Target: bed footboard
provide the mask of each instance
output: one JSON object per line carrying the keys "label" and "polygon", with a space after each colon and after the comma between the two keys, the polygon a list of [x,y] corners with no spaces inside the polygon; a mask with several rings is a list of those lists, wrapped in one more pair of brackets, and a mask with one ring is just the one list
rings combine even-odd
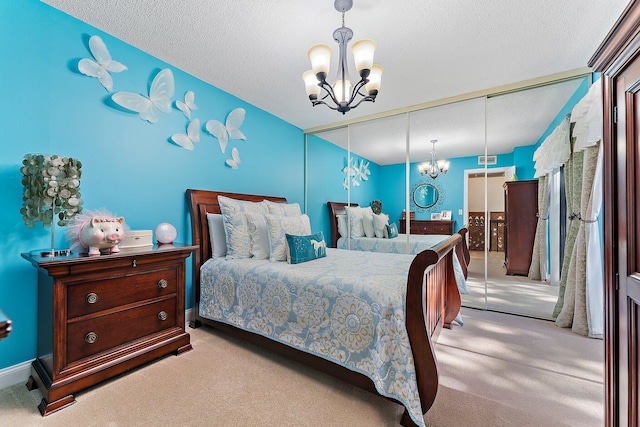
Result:
{"label": "bed footboard", "polygon": [[434,402],[438,386],[438,374],[433,342],[437,337],[442,327],[450,328],[451,323],[460,311],[461,301],[453,269],[453,262],[452,258],[455,254],[455,249],[462,239],[460,235],[456,234],[433,250],[426,250],[418,254],[413,261],[408,274],[406,327],[413,352],[418,386],[423,413],[427,412]]}

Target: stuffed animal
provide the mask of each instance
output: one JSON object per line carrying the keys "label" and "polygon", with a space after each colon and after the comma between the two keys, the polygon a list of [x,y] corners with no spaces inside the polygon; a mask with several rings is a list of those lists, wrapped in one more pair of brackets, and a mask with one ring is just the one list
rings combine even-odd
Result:
{"label": "stuffed animal", "polygon": [[123,217],[118,217],[104,210],[92,212],[86,210],[79,214],[73,217],[65,233],[68,241],[71,243],[71,251],[77,250],[80,253],[88,253],[90,255],[100,255],[102,252],[107,253],[115,253],[119,252],[118,244],[123,240],[126,230],[126,225]]}

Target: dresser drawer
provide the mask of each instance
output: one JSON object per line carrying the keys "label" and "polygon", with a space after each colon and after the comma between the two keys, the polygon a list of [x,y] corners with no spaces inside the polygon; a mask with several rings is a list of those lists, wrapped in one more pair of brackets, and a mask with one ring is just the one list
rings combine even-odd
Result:
{"label": "dresser drawer", "polygon": [[128,303],[169,295],[177,292],[178,272],[176,268],[168,268],[159,270],[148,271],[119,277],[69,285],[67,299],[67,315],[68,319],[109,309]]}
{"label": "dresser drawer", "polygon": [[67,363],[98,353],[148,335],[177,325],[176,316],[176,298],[170,298],[165,300],[115,312],[104,316],[98,316],[81,321],[69,323],[67,329]]}
{"label": "dresser drawer", "polygon": [[452,234],[450,226],[445,224],[434,224],[432,228],[433,232],[433,234]]}

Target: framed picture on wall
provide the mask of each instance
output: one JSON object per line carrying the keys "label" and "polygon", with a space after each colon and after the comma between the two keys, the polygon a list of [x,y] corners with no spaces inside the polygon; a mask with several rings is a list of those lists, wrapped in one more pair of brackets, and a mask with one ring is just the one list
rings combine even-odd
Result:
{"label": "framed picture on wall", "polygon": [[441,217],[441,213],[431,213],[431,220],[439,220],[443,219]]}
{"label": "framed picture on wall", "polygon": [[450,210],[443,210],[441,213],[441,220],[451,220],[452,216],[452,211]]}

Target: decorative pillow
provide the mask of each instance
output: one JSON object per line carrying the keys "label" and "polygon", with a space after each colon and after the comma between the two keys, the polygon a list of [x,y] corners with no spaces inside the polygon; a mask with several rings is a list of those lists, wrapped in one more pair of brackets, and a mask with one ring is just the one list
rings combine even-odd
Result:
{"label": "decorative pillow", "polygon": [[222,214],[213,214],[207,213],[207,218],[209,231],[209,235],[213,258],[225,257],[227,252],[226,239]]}
{"label": "decorative pillow", "polygon": [[286,234],[287,250],[287,262],[291,264],[296,264],[306,262],[326,256],[326,245],[322,231],[313,235],[303,236]]}
{"label": "decorative pillow", "polygon": [[348,228],[347,225],[346,215],[337,215],[338,231],[339,235],[342,237],[346,237]]}
{"label": "decorative pillow", "polygon": [[270,254],[269,261],[286,261],[287,257],[286,252],[286,238],[285,234],[300,235],[311,235],[311,230],[309,217],[305,214],[297,216],[279,216],[267,214],[266,217],[269,240]]}
{"label": "decorative pillow", "polygon": [[264,214],[268,213],[265,205],[259,202],[253,202],[237,200],[223,196],[218,196],[218,200],[223,218],[225,229],[227,249],[227,258],[247,258],[251,257],[251,240],[246,218],[244,212],[254,212],[260,214]]}
{"label": "decorative pillow", "polygon": [[361,207],[351,207],[347,206],[346,209],[347,220],[350,230],[349,234],[351,238],[364,237],[364,231],[363,227],[362,220],[363,213]]}
{"label": "decorative pillow", "polygon": [[288,216],[294,216],[302,214],[300,206],[298,203],[294,203],[290,204],[273,202],[268,200],[263,200],[263,202],[267,207],[268,213],[273,215]]}
{"label": "decorative pillow", "polygon": [[389,238],[394,238],[398,236],[398,231],[397,227],[395,223],[391,223],[393,224],[386,225],[386,237]]}
{"label": "decorative pillow", "polygon": [[385,228],[389,223],[389,216],[386,214],[373,214],[373,218],[375,237],[380,238],[385,238]]}
{"label": "decorative pillow", "polygon": [[373,214],[363,210],[362,222],[364,234],[366,237],[371,238],[375,237],[375,232],[373,218]]}
{"label": "decorative pillow", "polygon": [[260,259],[269,259],[270,250],[266,219],[264,214],[260,214],[252,212],[245,212],[244,215],[246,216],[247,224],[249,231],[251,243],[251,249],[250,251],[253,258]]}

